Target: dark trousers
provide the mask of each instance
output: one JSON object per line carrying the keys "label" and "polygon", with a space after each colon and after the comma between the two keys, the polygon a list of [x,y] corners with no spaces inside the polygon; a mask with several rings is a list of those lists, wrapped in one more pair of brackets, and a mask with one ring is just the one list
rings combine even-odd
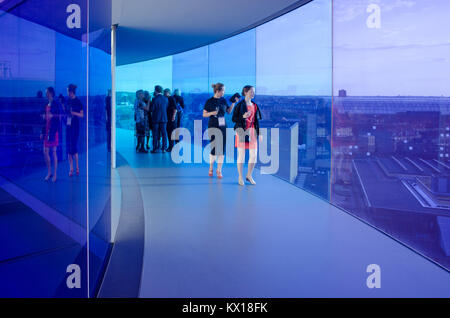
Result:
{"label": "dark trousers", "polygon": [[[176,128],[181,128],[182,123],[183,111],[181,110],[177,112],[176,119]],[[177,136],[177,138],[175,142],[179,142],[179,136]]]}
{"label": "dark trousers", "polygon": [[153,123],[153,150],[155,150],[159,148],[159,140],[162,136],[162,149],[166,150],[167,144],[167,138],[166,123],[162,122],[158,123]]}
{"label": "dark trousers", "polygon": [[110,124],[109,127],[108,125],[106,129],[107,133],[107,147],[108,151],[111,151],[111,130],[110,126],[111,128]]}
{"label": "dark trousers", "polygon": [[181,110],[182,111],[178,111],[176,117],[176,123],[177,121],[176,126],[178,128],[180,128],[182,123],[183,111]]}
{"label": "dark trousers", "polygon": [[169,121],[167,124],[167,134],[169,142],[169,149],[172,149],[174,145],[174,140],[172,140],[171,135],[172,137],[172,132],[177,128],[176,125],[176,120],[174,121]]}

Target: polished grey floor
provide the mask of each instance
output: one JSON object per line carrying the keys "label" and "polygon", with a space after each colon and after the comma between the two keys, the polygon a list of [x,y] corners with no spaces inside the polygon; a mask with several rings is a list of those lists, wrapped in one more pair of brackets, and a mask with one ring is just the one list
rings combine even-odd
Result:
{"label": "polished grey floor", "polygon": [[[173,163],[169,154],[135,154],[132,133],[118,129],[118,150],[131,166],[139,180],[145,215],[145,239],[143,267],[140,290],[140,297],[450,297],[450,274],[411,250],[341,210],[314,196],[276,177],[255,173],[256,186],[247,185],[243,187],[237,186],[237,173],[234,165],[224,166],[224,180],[207,177],[207,165],[184,164],[178,165]],[[369,264],[378,264],[381,268],[381,289],[370,289],[365,285],[368,274],[365,270]]]}

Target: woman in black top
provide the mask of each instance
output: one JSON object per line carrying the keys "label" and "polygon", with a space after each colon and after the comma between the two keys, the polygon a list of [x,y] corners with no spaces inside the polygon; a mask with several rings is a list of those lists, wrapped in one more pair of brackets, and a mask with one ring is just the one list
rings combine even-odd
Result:
{"label": "woman in black top", "polygon": [[70,165],[69,178],[73,175],[74,170],[73,165],[73,159],[75,159],[76,167],[76,174],[79,175],[79,168],[78,145],[80,125],[80,118],[84,118],[84,113],[82,104],[76,95],[76,90],[77,86],[73,84],[70,84],[67,89],[68,94],[67,107],[67,127],[66,131],[67,135],[67,142],[69,165]]}
{"label": "woman in black top", "polygon": [[[208,128],[215,128],[220,129],[222,141],[222,146],[217,149],[215,146],[211,148],[210,161],[209,176],[213,176],[213,168],[217,156],[217,176],[220,180],[223,176],[221,171],[223,164],[226,145],[226,130],[225,113],[231,113],[235,104],[234,102],[230,107],[224,97],[225,91],[225,86],[221,83],[211,85],[214,91],[214,96],[207,100],[204,107],[203,116],[209,118]],[[216,137],[212,131],[210,135],[211,142],[214,142]]]}

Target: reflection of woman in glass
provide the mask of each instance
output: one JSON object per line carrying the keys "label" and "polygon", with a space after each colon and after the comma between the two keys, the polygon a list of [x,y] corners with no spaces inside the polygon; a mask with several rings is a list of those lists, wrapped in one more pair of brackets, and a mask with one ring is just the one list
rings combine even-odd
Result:
{"label": "reflection of woman in glass", "polygon": [[[207,100],[203,112],[203,117],[209,117],[208,128],[219,128],[222,134],[222,148],[217,150],[215,146],[211,149],[210,160],[209,176],[213,176],[213,168],[217,156],[217,176],[220,180],[223,176],[221,171],[223,164],[224,156],[226,145],[226,133],[225,112],[230,113],[234,107],[235,102],[229,107],[226,100],[223,96],[225,92],[225,86],[221,83],[211,85],[214,91],[214,96]],[[211,138],[211,142],[215,141],[215,137],[212,133]]]}
{"label": "reflection of woman in glass", "polygon": [[256,183],[252,177],[253,170],[256,164],[257,156],[257,150],[258,146],[257,141],[258,135],[260,140],[262,140],[262,136],[259,132],[259,119],[261,119],[261,113],[259,107],[253,101],[255,94],[254,87],[249,85],[248,85],[243,88],[242,94],[245,98],[238,103],[233,113],[232,121],[235,122],[236,138],[235,145],[238,150],[237,169],[238,167],[239,178],[238,183],[242,186],[244,185],[243,174],[243,165],[245,161],[245,150],[249,149],[249,159],[248,170],[246,180],[255,186]]}
{"label": "reflection of woman in glass", "polygon": [[69,97],[67,101],[67,110],[68,114],[67,119],[67,141],[68,157],[70,166],[69,177],[73,175],[74,170],[73,165],[73,159],[75,159],[76,167],[76,174],[79,175],[79,165],[78,146],[80,119],[84,117],[84,113],[82,104],[76,95],[76,90],[77,86],[70,84],[67,89],[68,95]]}
{"label": "reflection of woman in glass", "polygon": [[[57,149],[59,142],[59,131],[60,123],[61,107],[59,103],[55,98],[55,92],[53,87],[48,87],[46,91],[46,95],[48,100],[48,103],[45,108],[43,115],[44,122],[44,126],[40,137],[43,141],[44,145],[43,149],[44,153],[44,157],[48,172],[44,180],[48,181],[51,177],[54,183],[57,179],[57,168],[58,162],[57,153]],[[50,149],[52,150],[52,153],[54,165],[54,171],[52,175],[51,167],[51,161],[49,153]]]}

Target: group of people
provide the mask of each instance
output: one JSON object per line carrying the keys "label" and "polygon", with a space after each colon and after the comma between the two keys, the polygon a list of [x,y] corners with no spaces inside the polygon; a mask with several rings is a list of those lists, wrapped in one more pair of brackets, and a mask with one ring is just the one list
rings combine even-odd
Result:
{"label": "group of people", "polygon": [[[82,104],[76,94],[77,85],[71,84],[67,87],[68,99],[55,98],[55,91],[53,87],[46,88],[46,95],[48,102],[41,115],[43,122],[43,126],[40,138],[43,142],[43,147],[44,157],[47,168],[47,173],[45,181],[57,182],[57,173],[58,163],[57,150],[60,140],[61,125],[64,121],[66,125],[66,141],[69,164],[69,177],[72,177],[75,172],[78,176],[80,172],[79,168],[78,145],[80,130],[80,119],[84,117],[84,112]],[[53,159],[53,171],[52,169],[50,151]],[[74,171],[74,162],[76,169]]]}
{"label": "group of people", "polygon": [[[211,149],[208,175],[212,178],[214,170],[214,163],[217,162],[216,174],[219,179],[223,178],[222,170],[226,146],[226,126],[225,113],[231,114],[235,132],[235,146],[238,151],[237,169],[239,176],[238,183],[243,186],[247,180],[252,185],[256,184],[252,176],[257,160],[258,141],[262,140],[259,127],[261,112],[259,106],[253,101],[255,94],[254,86],[248,85],[244,86],[242,90],[242,96],[236,92],[230,99],[231,104],[224,98],[225,92],[225,85],[221,83],[212,84],[214,95],[206,101],[203,111],[203,117],[208,118],[208,129],[215,128],[216,133],[209,133],[211,142],[219,141]],[[164,89],[156,84],[152,98],[148,92],[142,90],[136,91],[135,112],[137,144],[136,151],[146,153],[149,149],[150,131],[152,132],[153,142],[151,153],[171,151],[175,142],[179,142],[179,137],[174,133],[175,129],[181,127],[182,116],[185,105],[178,89],[174,90],[173,97],[170,89]],[[61,123],[65,121],[66,129],[66,140],[69,165],[69,177],[79,173],[78,143],[80,131],[80,121],[84,116],[83,106],[76,94],[77,85],[71,84],[67,88],[67,98],[55,98],[55,91],[53,87],[48,87],[46,91],[48,102],[42,114],[44,124],[40,138],[43,142],[44,157],[47,168],[46,181],[51,180],[56,183],[58,162],[57,149],[61,137],[60,132]],[[243,168],[245,160],[245,153],[248,148],[249,154],[248,170],[244,181]],[[52,169],[50,152],[53,158],[53,171]],[[223,140],[215,140],[219,137]]]}
{"label": "group of people", "polygon": [[[259,121],[261,117],[261,112],[257,104],[253,101],[255,94],[254,86],[247,85],[242,88],[242,97],[238,92],[232,96],[229,103],[224,97],[225,93],[225,85],[221,83],[212,84],[214,95],[206,101],[203,111],[203,117],[208,118],[208,128],[211,144],[216,141],[211,148],[208,174],[211,178],[214,174],[214,163],[217,162],[216,174],[219,179],[223,178],[222,170],[226,146],[226,126],[225,113],[232,114],[232,120],[235,124],[234,129],[236,133],[235,138],[235,146],[238,151],[237,167],[239,176],[238,184],[242,186],[247,182],[253,185],[257,184],[253,178],[253,171],[257,161],[258,140],[262,140],[259,127]],[[178,135],[173,133],[175,129],[181,127],[181,120],[185,104],[177,88],[172,97],[170,89],[164,89],[156,84],[152,99],[147,91],[140,90],[136,92],[135,111],[137,145],[135,151],[148,154],[150,135],[152,131],[153,147],[150,153],[172,151],[175,142],[179,142]],[[249,153],[248,170],[244,181],[243,170],[246,149]]]}
{"label": "group of people", "polygon": [[255,94],[254,86],[248,85],[244,86],[242,90],[242,99],[239,94],[235,94],[230,98],[231,106],[224,97],[225,91],[225,85],[222,83],[217,83],[212,85],[214,96],[208,99],[205,104],[203,112],[203,117],[209,118],[208,129],[213,128],[217,129],[222,133],[218,134],[210,133],[211,144],[215,141],[218,135],[222,138],[221,143],[222,147],[212,147],[210,155],[210,163],[208,175],[212,178],[214,170],[214,164],[217,160],[217,167],[216,174],[219,179],[223,179],[222,170],[226,146],[226,128],[225,113],[232,114],[232,121],[236,124],[234,125],[235,135],[235,146],[238,151],[237,168],[239,176],[238,184],[244,186],[243,170],[246,148],[249,152],[249,158],[248,169],[245,180],[251,184],[256,185],[252,175],[257,161],[258,140],[262,140],[259,127],[259,121],[262,117],[261,112],[257,104],[253,101]]}
{"label": "group of people", "polygon": [[135,113],[137,144],[136,151],[142,153],[147,153],[150,149],[150,131],[153,139],[153,145],[151,153],[155,153],[159,151],[164,152],[171,152],[175,143],[180,141],[178,136],[172,136],[175,129],[181,127],[182,118],[184,106],[184,101],[178,89],[175,90],[173,96],[169,88],[164,89],[159,85],[155,85],[153,96],[151,97],[149,92],[141,90],[136,92],[136,99],[134,107]]}

